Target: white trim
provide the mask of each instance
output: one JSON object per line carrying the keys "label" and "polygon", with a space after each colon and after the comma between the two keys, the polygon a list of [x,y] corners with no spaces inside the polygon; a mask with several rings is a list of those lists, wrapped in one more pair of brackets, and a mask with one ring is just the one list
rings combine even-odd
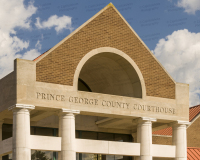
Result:
{"label": "white trim", "polygon": [[152,136],[163,137],[172,137],[172,135],[164,135],[152,134]]}

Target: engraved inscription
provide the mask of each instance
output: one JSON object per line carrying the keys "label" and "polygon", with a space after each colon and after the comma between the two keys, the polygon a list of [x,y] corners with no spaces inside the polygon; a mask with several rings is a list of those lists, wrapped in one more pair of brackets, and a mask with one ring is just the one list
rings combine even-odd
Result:
{"label": "engraved inscription", "polygon": [[136,110],[146,112],[152,112],[168,114],[175,114],[176,112],[174,108],[169,108],[165,107],[155,106],[140,104],[134,104],[126,103],[118,101],[101,100],[93,98],[74,97],[72,96],[67,97],[64,95],[55,94],[51,94],[36,92],[37,99],[47,100],[52,101],[67,101],[70,103],[80,104],[87,105],[91,105],[107,107],[118,108],[133,110]]}
{"label": "engraved inscription", "polygon": [[70,95],[69,100],[69,102],[75,103],[86,104],[94,105],[98,105],[98,100],[96,99],[80,98],[81,97],[71,97]]}
{"label": "engraved inscription", "polygon": [[63,95],[49,94],[37,92],[37,99],[52,100],[61,101],[65,101],[65,96]]}
{"label": "engraved inscription", "polygon": [[175,109],[173,108],[160,107],[154,106],[144,105],[138,104],[134,104],[133,109],[136,110],[141,110],[146,111],[157,112],[164,113],[175,114]]}

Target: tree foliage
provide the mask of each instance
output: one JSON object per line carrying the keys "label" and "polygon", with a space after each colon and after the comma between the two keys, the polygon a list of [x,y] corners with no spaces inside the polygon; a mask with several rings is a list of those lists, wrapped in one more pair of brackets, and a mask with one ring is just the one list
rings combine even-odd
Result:
{"label": "tree foliage", "polygon": [[31,160],[53,160],[49,158],[45,155],[45,152],[39,151],[35,151],[31,156]]}

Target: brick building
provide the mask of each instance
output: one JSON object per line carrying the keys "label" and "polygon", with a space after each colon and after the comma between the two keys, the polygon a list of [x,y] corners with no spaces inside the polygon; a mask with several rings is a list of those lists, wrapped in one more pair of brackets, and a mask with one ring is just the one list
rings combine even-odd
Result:
{"label": "brick building", "polygon": [[[189,147],[193,147],[200,148],[200,113],[200,105],[196,105],[198,106],[191,107],[189,110],[189,119],[190,123],[187,127],[187,146]],[[169,128],[166,128],[159,130],[153,132],[153,144],[172,144],[172,127],[167,127]]]}
{"label": "brick building", "polygon": [[[188,155],[187,153],[188,160],[191,160],[200,159],[200,121],[200,105],[196,105],[198,106],[191,107],[189,110],[189,119],[190,123],[187,127],[187,147],[188,147],[187,151]],[[172,127],[169,127],[159,130],[153,132],[152,142],[153,144],[157,144],[172,145]]]}
{"label": "brick building", "polygon": [[[44,157],[45,159],[62,160],[130,160],[134,158],[142,160],[150,160],[158,158],[174,158],[177,160],[187,160],[186,127],[189,123],[189,85],[175,82],[136,33],[112,4],[109,4],[103,9],[64,39],[45,53],[33,61],[16,59],[14,65],[14,71],[9,74],[0,80],[0,134],[0,156],[3,156],[3,160],[35,160]],[[173,128],[173,145],[152,144],[152,131],[171,125]]]}

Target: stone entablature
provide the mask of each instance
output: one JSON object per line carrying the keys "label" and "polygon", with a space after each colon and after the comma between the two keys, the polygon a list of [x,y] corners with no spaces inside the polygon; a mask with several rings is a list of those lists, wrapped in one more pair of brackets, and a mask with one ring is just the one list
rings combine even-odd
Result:
{"label": "stone entablature", "polygon": [[[14,73],[15,72],[19,73],[16,75],[17,83],[17,96],[15,101],[19,104],[32,104],[39,107],[47,108],[51,108],[55,110],[61,108],[78,109],[85,114],[104,115],[109,115],[113,113],[118,116],[130,116],[137,117],[144,116],[148,117],[151,116],[158,119],[173,120],[181,120],[188,121],[189,117],[188,115],[189,111],[188,107],[189,101],[189,86],[186,84],[176,83],[176,99],[170,99],[154,97],[147,96],[143,96],[143,98],[137,98],[96,93],[90,92],[78,91],[74,91],[74,87],[70,86],[55,84],[40,82],[36,82],[36,63],[32,61],[24,60],[17,59],[15,63],[16,64]],[[84,101],[82,101],[86,99],[93,99],[93,104],[88,104]],[[5,102],[5,107],[0,109],[2,111],[9,107]],[[110,107],[115,103],[116,107]],[[80,103],[76,103],[77,100],[82,102]],[[1,112],[2,116],[4,116],[3,112]],[[92,103],[90,100],[88,103]]]}
{"label": "stone entablature", "polygon": [[161,102],[159,103],[141,99],[125,97],[108,95],[78,91],[79,92],[70,91],[66,91],[65,94],[56,94],[45,92],[45,88],[40,88],[37,90],[43,90],[43,92],[35,92],[35,96],[33,93],[29,93],[34,96],[27,101],[32,101],[35,105],[40,106],[44,105],[45,106],[52,107],[61,106],[72,109],[78,109],[85,112],[94,112],[93,115],[104,114],[110,114],[115,111],[115,115],[122,116],[126,116],[126,115],[135,117],[139,117],[143,115],[147,116],[151,113],[151,117],[155,117],[161,119],[168,119],[170,116],[170,120],[181,119],[182,113],[177,109],[175,101],[169,105],[169,104]]}

